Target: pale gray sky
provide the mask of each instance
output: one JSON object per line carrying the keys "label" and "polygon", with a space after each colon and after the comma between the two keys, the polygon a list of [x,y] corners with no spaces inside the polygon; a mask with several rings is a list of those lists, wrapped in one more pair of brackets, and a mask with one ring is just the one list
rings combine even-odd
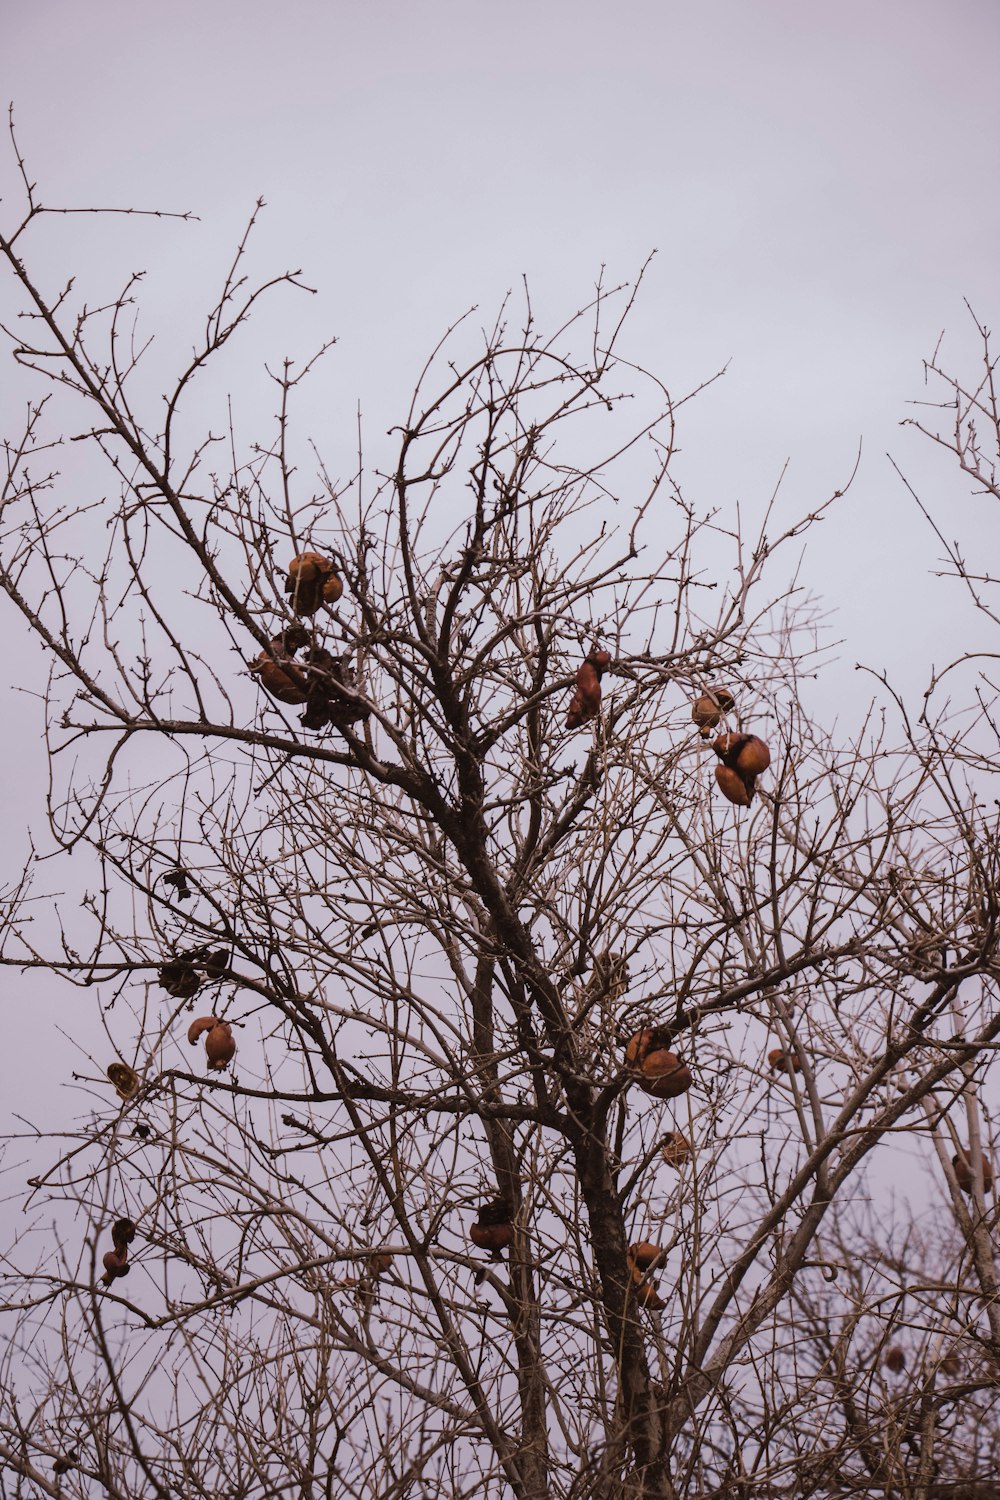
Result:
{"label": "pale gray sky", "polygon": [[[247,363],[305,353],[333,333],[340,343],[309,401],[317,438],[359,403],[374,433],[399,420],[420,365],[445,326],[475,302],[488,322],[505,292],[527,275],[543,328],[586,301],[603,262],[612,281],[633,276],[652,248],[658,250],[627,347],[681,393],[731,360],[728,376],[683,415],[679,474],[697,505],[763,505],[788,457],[787,508],[806,509],[845,482],[864,438],[859,480],[807,559],[804,577],[834,605],[846,668],[859,658],[892,668],[915,691],[953,622],[950,612],[927,608],[925,578],[937,550],[883,457],[888,446],[942,509],[956,492],[949,470],[897,424],[921,386],[921,361],[947,326],[956,365],[977,358],[962,297],[989,323],[998,317],[1000,134],[995,88],[1000,16],[995,0],[684,0],[425,0],[172,0],[2,0],[0,78],[43,202],[192,209],[200,225],[62,219],[38,236],[40,264],[50,290],[76,271],[88,298],[116,292],[126,270],[148,268],[146,330],[190,343],[256,197],[268,200],[254,263],[261,270],[300,266],[319,297],[275,301],[247,345]],[[36,724],[24,716],[27,751],[9,744],[4,819],[19,844],[27,805],[39,792]],[[11,155],[0,150],[3,213],[18,193]],[[262,398],[249,376],[232,398],[249,419]],[[55,1017],[65,997],[32,990]],[[4,430],[20,407],[3,398]]]}

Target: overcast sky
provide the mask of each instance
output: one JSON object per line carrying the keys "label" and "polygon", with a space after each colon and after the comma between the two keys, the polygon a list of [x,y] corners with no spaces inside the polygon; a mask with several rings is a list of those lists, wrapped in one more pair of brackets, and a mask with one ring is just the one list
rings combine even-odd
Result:
{"label": "overcast sky", "polygon": [[[473,303],[487,321],[507,290],[528,277],[540,326],[554,325],[587,299],[603,263],[611,280],[632,277],[652,249],[658,251],[630,333],[629,351],[682,393],[728,362],[727,378],[684,412],[680,474],[697,505],[763,505],[788,457],[788,511],[808,508],[845,483],[863,439],[860,477],[806,562],[806,577],[834,606],[845,661],[887,665],[915,691],[962,612],[928,607],[926,578],[937,551],[884,457],[890,448],[951,527],[979,524],[971,510],[945,511],[959,492],[938,456],[898,426],[942,328],[956,367],[970,369],[977,355],[963,297],[986,323],[998,320],[1000,133],[995,87],[1000,21],[996,0],[614,0],[315,0],[172,0],[1,0],[0,75],[41,200],[52,205],[134,205],[194,211],[201,223],[145,226],[133,220],[51,220],[34,243],[50,290],[76,271],[82,287],[117,291],[120,269],[148,268],[147,328],[194,331],[256,198],[268,200],[255,254],[261,270],[301,267],[318,297],[284,300],[263,316],[250,356],[302,355],[330,334],[340,341],[315,396],[315,410],[360,406],[375,431],[399,420],[419,367],[444,328]],[[38,787],[24,758],[12,757],[4,804],[10,837],[19,844],[26,806]],[[0,154],[3,213],[15,211],[17,186],[10,152]],[[24,729],[36,765],[37,724]],[[4,399],[4,431],[16,424]]]}

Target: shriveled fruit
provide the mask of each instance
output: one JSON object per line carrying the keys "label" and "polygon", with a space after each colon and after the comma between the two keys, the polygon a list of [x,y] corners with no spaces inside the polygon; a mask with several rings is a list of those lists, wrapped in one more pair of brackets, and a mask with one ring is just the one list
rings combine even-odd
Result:
{"label": "shriveled fruit", "polygon": [[667,1132],[663,1138],[661,1146],[661,1157],[668,1166],[679,1167],[692,1155],[692,1149],[689,1141],[681,1132]]}
{"label": "shriveled fruit", "polygon": [[218,1070],[224,1069],[236,1054],[236,1043],[229,1024],[212,1015],[196,1018],[190,1025],[188,1031],[188,1043],[194,1046],[203,1035],[209,1067]]}
{"label": "shriveled fruit", "polygon": [[767,1054],[767,1060],[771,1070],[777,1072],[796,1073],[801,1071],[801,1064],[798,1056],[791,1052],[779,1047],[770,1050]]}
{"label": "shriveled fruit", "polygon": [[115,1087],[120,1099],[126,1100],[132,1097],[138,1090],[140,1083],[139,1077],[135,1070],[122,1062],[116,1061],[109,1065],[106,1071],[106,1076]]}
{"label": "shriveled fruit", "polygon": [[905,1355],[902,1349],[896,1345],[886,1350],[883,1361],[884,1367],[891,1372],[897,1374],[904,1370],[906,1363]]}
{"label": "shriveled fruit", "polygon": [[341,595],[343,590],[341,581],[336,574],[332,561],[323,555],[312,551],[307,551],[295,556],[289,564],[285,586],[285,592],[290,595],[291,607],[297,614],[310,616],[315,613],[323,602],[334,603]]}
{"label": "shriveled fruit", "polygon": [[700,731],[703,739],[708,739],[711,730],[719,724],[724,713],[732,711],[735,706],[735,699],[730,691],[722,687],[712,689],[698,697],[693,703],[691,716],[693,721]]}
{"label": "shriveled fruit", "polygon": [[611,662],[610,652],[592,649],[577,672],[576,687],[567,712],[566,729],[575,729],[596,717],[600,709],[601,695],[601,679]]}
{"label": "shriveled fruit", "polygon": [[[974,1186],[974,1174],[971,1155],[967,1148],[962,1148],[951,1160],[960,1189],[971,1196]],[[984,1193],[988,1193],[992,1190],[994,1175],[992,1162],[986,1157],[985,1153],[981,1153],[983,1184]]]}
{"label": "shriveled fruit", "polygon": [[130,1268],[127,1262],[127,1251],[120,1252],[113,1250],[104,1254],[103,1259],[104,1273],[102,1280],[105,1285],[109,1285],[117,1278],[126,1276],[129,1272]]}
{"label": "shriveled fruit", "polygon": [[513,1227],[509,1205],[502,1199],[497,1199],[479,1208],[477,1221],[470,1226],[469,1233],[472,1242],[479,1248],[489,1250],[496,1261],[502,1258],[502,1251],[510,1246],[513,1238]]}
{"label": "shriveled fruit", "polygon": [[176,959],[162,965],[158,971],[158,981],[171,997],[178,999],[190,999],[197,993],[202,981],[195,967],[188,960]]}

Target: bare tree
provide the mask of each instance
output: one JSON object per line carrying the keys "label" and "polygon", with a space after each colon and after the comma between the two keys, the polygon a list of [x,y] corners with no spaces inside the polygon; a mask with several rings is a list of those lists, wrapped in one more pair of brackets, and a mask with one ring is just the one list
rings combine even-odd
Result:
{"label": "bare tree", "polygon": [[[31,1215],[5,1260],[7,1354],[0,1418],[5,1493],[86,1496],[629,1497],[988,1493],[996,1436],[959,1427],[984,1406],[1000,1352],[991,1153],[979,1087],[997,1039],[997,811],[978,789],[976,751],[942,713],[912,725],[901,702],[836,741],[804,712],[800,681],[821,656],[815,608],[796,589],[790,548],[837,497],[784,522],[776,500],[752,535],[688,500],[670,473],[680,401],[623,352],[635,287],[604,288],[550,336],[508,307],[482,335],[459,323],[429,359],[386,460],[321,456],[297,437],[293,402],[316,361],[277,370],[277,427],[241,453],[235,427],[195,422],[195,394],[237,343],[258,300],[299,273],[249,283],[244,238],[189,362],[162,400],[152,398],[133,282],[98,307],[43,286],[27,259],[50,220],[22,164],[26,209],[0,240],[23,312],[8,334],[29,395],[26,424],[6,445],[0,583],[48,659],[49,838],[88,865],[81,911],[34,922],[42,875],[33,864],[8,892],[3,959],[97,991],[108,1045],[83,1077],[89,1112],[66,1134],[35,1133],[31,1182],[9,1169]],[[952,1225],[939,1242],[880,1246],[868,1168],[892,1149],[922,1153]],[[92,452],[115,492],[92,500],[58,473],[60,433]],[[897,1342],[908,1374],[882,1374]]]}

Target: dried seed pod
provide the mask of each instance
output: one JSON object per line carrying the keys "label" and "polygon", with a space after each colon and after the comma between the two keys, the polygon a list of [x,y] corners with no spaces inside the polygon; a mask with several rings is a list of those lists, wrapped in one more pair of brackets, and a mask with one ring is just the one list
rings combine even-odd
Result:
{"label": "dried seed pod", "polygon": [[[965,1193],[971,1195],[974,1187],[974,1174],[971,1157],[968,1148],[962,1148],[951,1160],[960,1189]],[[989,1193],[992,1189],[994,1177],[992,1162],[986,1157],[985,1153],[981,1153],[983,1184],[983,1193]]]}
{"label": "dried seed pod", "polygon": [[754,792],[754,778],[745,778],[735,769],[722,763],[715,766],[715,775],[719,788],[727,799],[738,806],[750,807]]}
{"label": "dried seed pod", "polygon": [[690,1157],[693,1152],[689,1140],[681,1132],[667,1132],[663,1138],[661,1146],[661,1157],[667,1165],[680,1168]]}
{"label": "dried seed pod", "polygon": [[801,1071],[801,1062],[795,1053],[779,1047],[767,1051],[767,1061],[772,1071],[793,1074]]}
{"label": "dried seed pod", "polygon": [[114,1086],[121,1100],[128,1100],[137,1092],[140,1085],[140,1078],[134,1069],[120,1061],[116,1061],[109,1065],[105,1074]]}
{"label": "dried seed pod", "polygon": [[289,562],[285,590],[290,596],[291,607],[297,614],[311,616],[318,610],[329,589],[330,596],[326,602],[334,603],[342,594],[342,584],[330,559],[316,552],[308,551],[297,555]]}
{"label": "dried seed pod", "polygon": [[510,1246],[513,1238],[513,1227],[509,1205],[501,1197],[479,1208],[476,1222],[470,1226],[469,1233],[473,1243],[479,1248],[491,1251],[493,1260],[502,1260],[502,1251]]}
{"label": "dried seed pod", "polygon": [[895,1374],[901,1373],[904,1369],[906,1364],[905,1354],[902,1349],[897,1346],[893,1346],[886,1350],[883,1360],[883,1364],[886,1369]]}
{"label": "dried seed pod", "polygon": [[566,729],[575,729],[595,718],[599,712],[601,700],[601,679],[611,662],[610,652],[592,649],[577,672],[576,687],[569,706],[566,721]]}
{"label": "dried seed pod", "polygon": [[691,718],[700,731],[703,739],[708,739],[711,731],[719,724],[724,713],[731,712],[735,706],[735,700],[731,692],[725,688],[719,687],[708,690],[693,702]]}
{"label": "dried seed pod", "polygon": [[174,959],[161,966],[158,971],[158,981],[171,997],[178,999],[190,999],[197,993],[202,981],[192,963],[185,959]]}
{"label": "dried seed pod", "polygon": [[767,770],[770,764],[770,752],[764,741],[755,735],[746,735],[735,759],[735,768],[743,777],[756,776]]}

